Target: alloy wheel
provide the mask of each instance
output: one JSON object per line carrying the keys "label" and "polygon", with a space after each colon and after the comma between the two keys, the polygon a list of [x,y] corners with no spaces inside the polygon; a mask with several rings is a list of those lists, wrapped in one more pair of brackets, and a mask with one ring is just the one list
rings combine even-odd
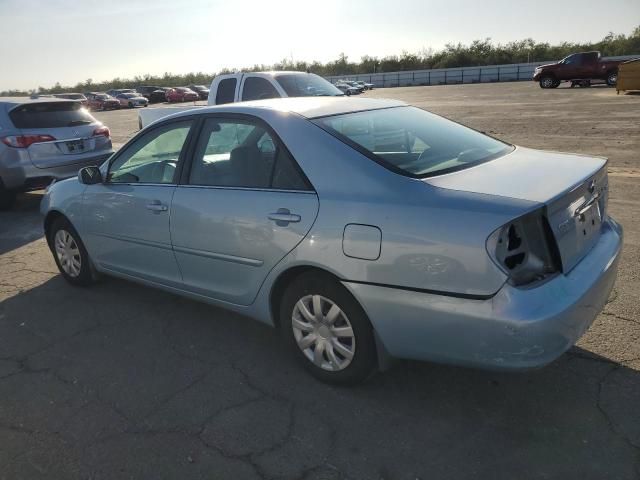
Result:
{"label": "alloy wheel", "polygon": [[294,307],[291,320],[294,336],[298,346],[308,360],[321,369],[328,371],[341,371],[348,367],[354,358],[356,342],[352,326],[346,315],[338,305],[331,300],[320,295],[307,295],[298,300]]}
{"label": "alloy wheel", "polygon": [[66,274],[73,278],[77,278],[80,274],[82,265],[81,260],[81,255],[80,250],[73,236],[67,231],[67,230],[61,229],[55,233],[54,242],[55,252],[61,267]]}

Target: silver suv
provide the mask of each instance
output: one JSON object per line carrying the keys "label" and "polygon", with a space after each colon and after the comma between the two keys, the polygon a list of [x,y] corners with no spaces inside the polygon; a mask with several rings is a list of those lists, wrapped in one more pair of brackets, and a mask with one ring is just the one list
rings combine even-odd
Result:
{"label": "silver suv", "polygon": [[74,176],[81,167],[102,164],[113,152],[109,129],[90,115],[80,102],[50,98],[31,99],[26,97],[19,98],[0,98],[0,210],[12,207],[17,192],[35,190],[45,187],[53,181]]}

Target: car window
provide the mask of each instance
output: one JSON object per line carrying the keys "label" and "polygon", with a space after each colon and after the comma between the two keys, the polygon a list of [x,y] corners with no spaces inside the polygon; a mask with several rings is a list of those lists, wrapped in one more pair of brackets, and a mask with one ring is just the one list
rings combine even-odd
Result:
{"label": "car window", "polygon": [[280,97],[280,96],[274,86],[265,78],[251,76],[245,79],[242,96],[242,101],[276,98]]}
{"label": "car window", "polygon": [[581,58],[582,58],[581,54],[575,54],[566,58],[564,63],[568,65],[577,65],[581,63]]}
{"label": "car window", "polygon": [[512,151],[513,147],[483,134],[420,109],[407,106],[344,114],[319,118],[314,122],[330,133],[384,166],[396,172],[415,177],[425,177],[463,169],[504,155]]}
{"label": "car window", "polygon": [[40,102],[21,105],[11,110],[9,115],[12,122],[15,127],[21,129],[48,128],[53,128],[70,127],[97,122],[83,107],[80,102],[61,102]]}
{"label": "car window", "polygon": [[242,120],[208,119],[205,123],[197,146],[188,182],[193,185],[254,188],[269,189],[306,190],[310,189],[308,182],[287,150],[262,126]]}
{"label": "car window", "polygon": [[175,123],[155,129],[140,138],[117,157],[110,167],[107,179],[112,183],[150,183],[161,184],[174,183],[174,176],[178,162],[192,123],[191,121],[184,121]]}
{"label": "car window", "polygon": [[235,98],[235,91],[237,82],[236,78],[229,78],[221,81],[218,85],[216,96],[216,104],[222,104],[233,103]]}
{"label": "car window", "polygon": [[276,76],[276,80],[284,90],[289,97],[314,96],[339,96],[343,93],[325,79],[314,74],[280,74]]}

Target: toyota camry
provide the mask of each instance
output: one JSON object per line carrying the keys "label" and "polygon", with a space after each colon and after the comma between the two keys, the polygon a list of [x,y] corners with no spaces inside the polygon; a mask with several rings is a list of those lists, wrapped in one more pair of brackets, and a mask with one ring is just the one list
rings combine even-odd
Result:
{"label": "toyota camry", "polygon": [[622,229],[608,214],[607,160],[602,158],[517,147],[420,109],[396,101],[329,97],[276,99],[201,108],[170,115],[146,127],[100,167],[85,167],[76,178],[58,182],[49,188],[41,203],[46,237],[61,274],[73,285],[89,285],[105,273],[222,306],[277,327],[287,348],[314,375],[324,381],[346,384],[362,381],[393,357],[489,368],[525,369],[549,364],[574,344],[602,309],[614,284],[622,242]]}

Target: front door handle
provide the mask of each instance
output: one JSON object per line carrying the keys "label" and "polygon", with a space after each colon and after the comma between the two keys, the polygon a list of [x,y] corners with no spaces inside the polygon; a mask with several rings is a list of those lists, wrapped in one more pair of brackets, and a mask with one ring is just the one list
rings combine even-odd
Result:
{"label": "front door handle", "polygon": [[284,208],[280,208],[274,213],[270,213],[268,217],[271,220],[275,221],[277,226],[286,226],[290,223],[295,223],[300,222],[301,218],[300,215],[292,214],[288,209]]}
{"label": "front door handle", "polygon": [[159,200],[155,200],[150,203],[146,205],[146,208],[151,211],[156,212],[163,212],[168,210],[168,209],[167,205],[162,204]]}

